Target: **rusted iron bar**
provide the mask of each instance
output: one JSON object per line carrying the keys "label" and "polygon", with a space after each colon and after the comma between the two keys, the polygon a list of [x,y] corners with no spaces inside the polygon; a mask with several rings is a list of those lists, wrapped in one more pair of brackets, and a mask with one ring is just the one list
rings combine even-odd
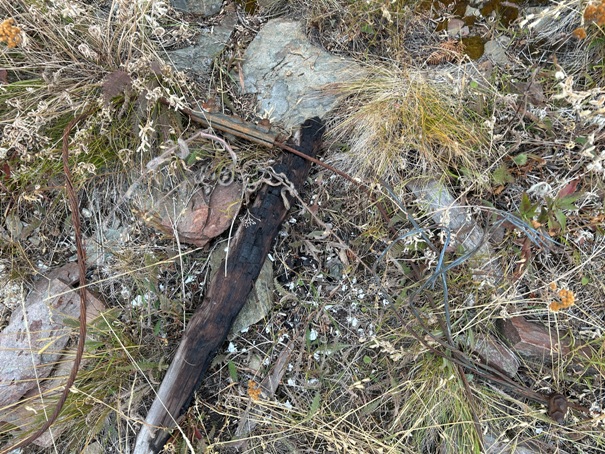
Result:
{"label": "rusted iron bar", "polygon": [[[247,122],[238,117],[217,113],[202,111],[195,111],[187,107],[181,107],[179,110],[190,117],[191,120],[200,124],[206,127],[211,127],[225,133],[268,147],[272,147],[282,139],[281,134],[276,131],[271,131],[272,128]],[[162,98],[159,101],[166,105],[170,105],[166,99]]]}

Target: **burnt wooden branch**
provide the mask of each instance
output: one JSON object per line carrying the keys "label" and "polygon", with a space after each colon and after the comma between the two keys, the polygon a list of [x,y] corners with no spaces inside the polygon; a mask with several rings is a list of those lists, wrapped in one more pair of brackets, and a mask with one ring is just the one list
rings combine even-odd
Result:
{"label": "burnt wooden branch", "polygon": [[[168,430],[175,427],[176,421],[190,403],[194,394],[217,351],[224,342],[232,324],[246,301],[278,231],[288,211],[282,199],[282,187],[265,185],[260,191],[249,211],[256,223],[250,226],[240,224],[226,256],[227,266],[225,274],[225,260],[221,265],[218,272],[209,284],[204,300],[189,322],[179,347],[162,383],[137,439],[134,454],[158,453],[169,436]],[[280,163],[274,166],[275,173],[284,173],[296,189],[300,188],[310,168],[310,162],[298,156],[288,153],[283,155]],[[304,122],[302,127],[300,145],[297,149],[312,157],[316,154],[323,132],[323,124],[317,117]]]}

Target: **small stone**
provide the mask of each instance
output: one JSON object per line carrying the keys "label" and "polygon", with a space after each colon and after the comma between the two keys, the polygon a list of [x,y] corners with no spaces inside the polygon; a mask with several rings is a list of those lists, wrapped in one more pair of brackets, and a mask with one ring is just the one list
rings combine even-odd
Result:
{"label": "small stone", "polygon": [[561,355],[566,356],[570,351],[570,347],[563,337],[554,330],[548,330],[542,326],[528,321],[523,317],[514,317],[510,319],[497,321],[497,326],[500,332],[509,343],[512,349],[525,358],[536,360],[549,364],[552,362],[552,358]]}
{"label": "small stone", "polygon": [[467,17],[481,17],[482,15],[480,11],[480,9],[467,5],[464,16]]}
{"label": "small stone", "polygon": [[502,44],[495,40],[490,40],[485,43],[484,48],[484,55],[488,57],[492,62],[496,64],[503,65],[510,64],[511,62],[507,55],[505,50]]}
{"label": "small stone", "polygon": [[465,24],[463,20],[455,18],[448,20],[447,32],[450,37],[454,37],[459,36],[460,33]]}
{"label": "small stone", "polygon": [[491,336],[478,334],[475,338],[475,344],[472,348],[487,365],[495,368],[505,373],[508,377],[513,377],[517,374],[519,363],[515,355],[505,346],[501,344],[499,340]]}

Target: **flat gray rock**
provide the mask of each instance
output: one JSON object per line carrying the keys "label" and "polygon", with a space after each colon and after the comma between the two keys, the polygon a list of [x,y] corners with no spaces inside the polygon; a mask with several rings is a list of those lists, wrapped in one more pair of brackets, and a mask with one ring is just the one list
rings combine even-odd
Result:
{"label": "flat gray rock", "polygon": [[276,119],[286,128],[298,127],[305,119],[315,116],[322,117],[336,105],[336,96],[320,91],[327,83],[344,82],[362,75],[364,70],[359,65],[339,57],[334,56],[310,43],[303,31],[302,23],[278,18],[267,23],[248,47],[244,55],[243,71],[245,93],[258,94],[259,114],[265,114]]}
{"label": "flat gray rock", "polygon": [[[80,313],[80,295],[71,287],[79,278],[78,264],[70,262],[61,268],[51,272],[37,281],[22,307],[16,308],[12,314],[9,323],[0,333],[0,408],[13,405],[31,389],[37,395],[39,381],[43,386],[50,381],[45,379],[58,364],[64,349],[73,331],[73,324],[67,320],[77,321]],[[102,302],[87,292],[87,321],[104,309]],[[8,421],[10,414],[0,414],[0,421]],[[34,401],[28,401],[30,407],[35,405]]]}
{"label": "flat gray rock", "polygon": [[180,49],[166,52],[170,62],[177,70],[186,71],[190,71],[199,76],[209,76],[213,59],[223,50],[233,31],[237,20],[235,14],[225,16],[225,17],[220,25],[202,30],[194,45]]}
{"label": "flat gray rock", "polygon": [[204,16],[204,17],[211,16],[218,13],[220,11],[222,4],[222,0],[171,0],[172,6],[176,9],[187,13],[200,14]]}

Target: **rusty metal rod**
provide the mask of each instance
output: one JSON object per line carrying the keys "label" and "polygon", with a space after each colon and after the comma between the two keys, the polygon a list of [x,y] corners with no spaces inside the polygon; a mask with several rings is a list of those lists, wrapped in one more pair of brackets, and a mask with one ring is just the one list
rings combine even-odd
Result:
{"label": "rusty metal rod", "polygon": [[[181,107],[179,110],[190,117],[194,121],[207,127],[211,127],[225,133],[231,134],[235,136],[270,148],[275,145],[280,134],[276,132],[261,130],[259,126],[253,124],[236,117],[218,113],[214,113],[203,111],[195,111],[186,107]],[[164,98],[160,98],[160,102],[170,107],[170,103]]]}

